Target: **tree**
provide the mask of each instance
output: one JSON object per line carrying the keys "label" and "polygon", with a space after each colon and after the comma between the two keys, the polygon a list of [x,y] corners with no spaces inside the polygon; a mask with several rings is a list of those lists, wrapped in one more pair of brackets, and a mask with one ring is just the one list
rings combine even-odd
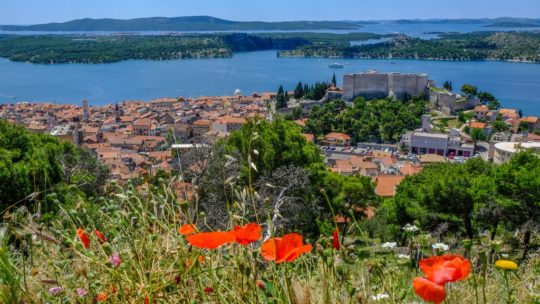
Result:
{"label": "tree", "polygon": [[337,87],[337,85],[336,76],[334,72],[331,83],[333,85],[331,86]]}
{"label": "tree", "polygon": [[299,107],[295,107],[292,111],[293,112],[285,117],[289,120],[296,120],[302,118],[304,114],[301,108]]}
{"label": "tree", "polygon": [[473,140],[475,144],[479,141],[482,141],[486,139],[486,137],[482,129],[476,128],[471,128],[470,131],[470,135]]}
{"label": "tree", "polygon": [[495,98],[491,93],[487,92],[480,92],[479,91],[478,96],[481,102],[495,101]]}
{"label": "tree", "polygon": [[473,98],[478,95],[478,90],[477,86],[472,85],[468,84],[464,84],[461,89],[462,93],[465,95],[469,98]]}
{"label": "tree", "polygon": [[445,81],[443,85],[444,88],[449,91],[452,91],[453,87],[452,89],[452,82],[450,81]]}
{"label": "tree", "polygon": [[[108,179],[108,170],[89,152],[49,135],[31,133],[22,127],[10,124],[4,121],[0,121],[0,207],[2,211],[5,207],[25,204],[47,198],[47,195],[57,192],[57,197],[62,195],[71,196],[70,191],[77,194],[91,196],[97,194]],[[50,212],[54,210],[57,206],[50,206]],[[76,187],[68,187],[72,184]],[[45,208],[49,207],[45,203]]]}
{"label": "tree", "polygon": [[282,85],[281,85],[278,90],[276,98],[276,109],[285,108],[287,107],[287,101],[285,93]]}
{"label": "tree", "polygon": [[540,227],[540,158],[531,151],[517,153],[509,162],[502,165],[496,170],[496,181],[500,195],[505,198],[505,214],[510,224],[516,228],[520,228],[523,232],[523,259],[527,256],[529,249],[532,232],[537,231]]}
{"label": "tree", "polygon": [[510,128],[509,127],[505,122],[500,119],[496,119],[492,124],[492,127],[495,132],[501,132],[506,131]]}
{"label": "tree", "polygon": [[518,128],[519,132],[525,132],[529,131],[529,124],[525,121],[521,121],[519,122],[519,126]]}
{"label": "tree", "polygon": [[417,221],[427,229],[433,230],[444,224],[452,231],[464,230],[468,238],[473,238],[475,229],[473,225],[474,211],[478,204],[484,203],[487,197],[491,198],[493,191],[487,191],[486,187],[493,182],[492,175],[493,169],[492,165],[476,157],[463,164],[453,164],[445,163],[428,166],[419,174],[406,178],[398,187],[395,198],[397,221],[402,225]]}
{"label": "tree", "polygon": [[488,108],[491,110],[495,110],[500,108],[501,107],[501,103],[498,100],[494,99],[496,100],[489,101],[488,104]]}
{"label": "tree", "polygon": [[258,118],[248,119],[247,124],[242,127],[239,131],[235,132],[225,141],[227,152],[239,151],[243,162],[242,175],[248,177],[248,170],[255,171],[249,162],[253,163],[257,172],[252,172],[252,176],[255,177],[268,172],[273,172],[276,168],[288,165],[292,165],[304,168],[308,167],[312,164],[322,164],[322,160],[317,147],[312,143],[307,141],[305,137],[301,134],[301,129],[292,122],[286,120],[281,117],[277,117],[274,121],[270,122],[262,118]]}
{"label": "tree", "polygon": [[302,83],[303,82],[299,82],[296,87],[294,91],[294,98],[297,99],[301,99],[304,95],[304,89]]}

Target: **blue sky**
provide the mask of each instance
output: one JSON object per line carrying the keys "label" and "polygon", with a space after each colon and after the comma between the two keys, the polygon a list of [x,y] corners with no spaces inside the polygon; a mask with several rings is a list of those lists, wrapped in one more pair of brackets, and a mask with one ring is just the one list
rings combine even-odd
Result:
{"label": "blue sky", "polygon": [[323,0],[162,0],[0,0],[0,24],[34,24],[47,22],[64,21],[80,18],[115,18],[126,19],[138,17],[208,15],[231,20],[260,20],[269,21],[292,20],[365,20],[431,18],[474,18],[507,16],[540,18],[540,0]]}

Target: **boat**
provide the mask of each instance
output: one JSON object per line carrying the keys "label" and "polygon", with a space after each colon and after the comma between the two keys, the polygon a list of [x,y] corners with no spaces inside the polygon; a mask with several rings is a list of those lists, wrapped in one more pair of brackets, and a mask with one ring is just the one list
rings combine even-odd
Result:
{"label": "boat", "polygon": [[334,64],[330,64],[329,67],[329,68],[333,68],[338,69],[344,68],[345,67],[341,64],[337,63],[332,63]]}

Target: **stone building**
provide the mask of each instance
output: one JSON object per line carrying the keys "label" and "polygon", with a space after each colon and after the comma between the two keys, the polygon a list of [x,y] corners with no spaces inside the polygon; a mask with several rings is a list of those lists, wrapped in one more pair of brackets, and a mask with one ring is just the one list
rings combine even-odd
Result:
{"label": "stone building", "polygon": [[428,84],[428,74],[412,74],[390,73],[379,73],[373,70],[362,73],[352,74],[345,74],[343,84],[343,99],[350,101],[357,97],[362,97],[365,99],[380,99],[384,98],[403,99],[409,98],[420,95],[422,93],[427,94]]}

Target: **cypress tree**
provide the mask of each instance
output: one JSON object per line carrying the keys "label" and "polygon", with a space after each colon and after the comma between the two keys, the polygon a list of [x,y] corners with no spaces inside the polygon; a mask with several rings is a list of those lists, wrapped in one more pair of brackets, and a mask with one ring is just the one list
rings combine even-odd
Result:
{"label": "cypress tree", "polygon": [[303,97],[304,95],[304,90],[301,82],[299,82],[294,91],[294,97],[295,99],[299,99]]}

